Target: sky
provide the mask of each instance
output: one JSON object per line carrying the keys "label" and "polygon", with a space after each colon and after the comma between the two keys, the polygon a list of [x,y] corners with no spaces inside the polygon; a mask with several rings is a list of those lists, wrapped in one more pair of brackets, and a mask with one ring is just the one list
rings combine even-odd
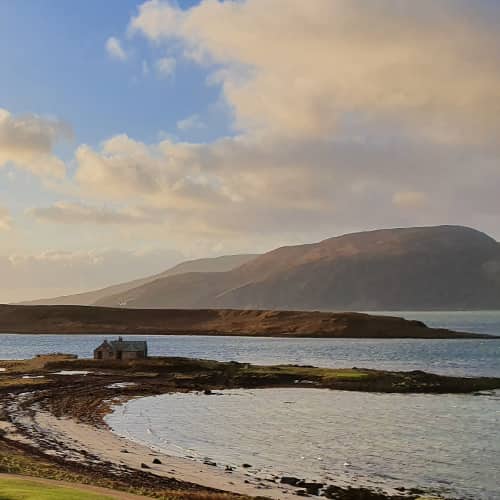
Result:
{"label": "sky", "polygon": [[132,1],[0,0],[0,301],[16,301],[82,291],[158,272],[184,259],[237,253],[262,252],[282,245],[310,242],[349,232],[386,227],[444,224],[469,225],[500,239],[500,30],[500,2],[493,0],[450,0],[409,2],[401,0],[164,0]]}

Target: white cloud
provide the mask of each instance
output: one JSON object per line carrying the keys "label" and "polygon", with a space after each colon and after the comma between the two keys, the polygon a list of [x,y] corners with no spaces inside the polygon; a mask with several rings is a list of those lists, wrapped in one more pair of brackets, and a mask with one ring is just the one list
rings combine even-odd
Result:
{"label": "white cloud", "polygon": [[231,194],[227,192],[219,176],[204,170],[200,162],[199,151],[200,147],[196,145],[172,143],[168,139],[152,146],[133,140],[123,134],[111,138],[103,143],[101,151],[97,151],[87,146],[81,146],[76,153],[77,166],[76,179],[85,196],[97,197],[130,203],[136,202],[147,203],[153,207],[168,207],[177,211],[206,207],[231,198]]}
{"label": "white cloud", "polygon": [[425,205],[427,201],[427,197],[425,193],[413,191],[401,191],[396,193],[395,193],[392,199],[394,205],[400,208],[420,208]]}
{"label": "white cloud", "polygon": [[[289,0],[285,10],[280,0],[242,0],[238,2],[204,0],[184,11],[169,1],[151,0],[142,4],[129,26],[130,33],[141,34],[157,45],[180,47],[184,56],[208,70],[211,83],[219,86],[241,135],[207,144],[169,143],[150,146],[151,155],[158,163],[150,171],[151,180],[172,175],[179,185],[192,176],[209,180],[204,186],[214,186],[227,196],[212,200],[209,210],[189,216],[214,228],[242,233],[267,230],[279,234],[296,229],[296,234],[313,234],[382,226],[450,222],[494,228],[493,214],[500,214],[500,202],[486,186],[498,186],[498,134],[500,119],[496,104],[500,97],[500,67],[494,62],[500,47],[500,36],[495,21],[500,15],[499,5],[489,4],[473,10],[467,1],[453,0],[396,3],[386,0],[367,3],[360,0]],[[157,199],[172,199],[171,209],[184,208],[184,217],[189,213],[182,196],[173,199],[171,191],[160,188]],[[187,191],[199,199],[205,194],[204,189]],[[168,151],[161,159],[152,151]],[[179,121],[180,130],[192,123]],[[472,164],[475,173],[471,182]]]}
{"label": "white cloud", "polygon": [[0,206],[0,231],[10,230],[11,228],[11,223],[12,221],[9,210],[7,208]]}
{"label": "white cloud", "polygon": [[[107,203],[112,202],[144,216],[127,226],[138,234],[139,226],[149,224],[148,217],[164,227],[163,231],[184,248],[196,241],[215,241],[238,252],[235,242],[243,238],[252,243],[244,249],[265,249],[284,242],[309,241],[348,231],[381,227],[449,223],[468,224],[497,234],[495,217],[500,216],[500,202],[494,188],[486,191],[480,187],[500,185],[500,172],[496,167],[496,152],[401,137],[389,140],[383,131],[357,129],[357,137],[339,135],[335,140],[303,139],[245,134],[205,144],[184,143],[162,140],[154,144],[145,144],[123,135],[110,138],[98,149],[81,146],[76,156],[76,177],[82,198]],[[475,185],[471,184],[471,164],[477,173]]]}
{"label": "white cloud", "polygon": [[170,78],[175,72],[176,66],[176,62],[175,58],[169,57],[164,57],[156,61],[155,66],[158,74],[163,78]]}
{"label": "white cloud", "polygon": [[79,167],[76,173],[76,181],[90,194],[95,191],[97,193],[105,193],[117,198],[132,196],[138,193],[154,193],[158,191],[158,181],[156,177],[161,175],[161,170],[157,167],[158,161],[150,152],[146,146],[131,139],[124,135],[116,136],[105,142],[100,153],[85,145],[80,146],[76,153],[76,159]]}
{"label": "white cloud", "polygon": [[185,118],[181,120],[177,121],[177,128],[183,132],[195,129],[201,129],[205,128],[205,124],[197,114],[195,114]]}
{"label": "white cloud", "polygon": [[[76,150],[74,184],[68,198],[81,200],[34,209],[31,213],[44,221],[105,226],[105,232],[157,239],[160,232],[181,248],[210,249],[215,243],[230,251],[262,249],[297,241],[310,241],[348,231],[378,227],[447,223],[469,224],[498,234],[500,171],[498,167],[500,114],[495,111],[500,91],[500,70],[495,59],[500,43],[500,33],[480,8],[472,14],[464,0],[405,2],[342,0],[288,1],[285,10],[280,0],[205,1],[185,11],[158,0],[145,3],[131,22],[131,31],[142,33],[156,45],[148,61],[159,48],[170,54],[173,47],[207,70],[213,84],[219,85],[226,106],[235,118],[238,135],[200,144],[163,139],[149,145],[125,135],[111,136],[99,146],[80,145]],[[183,132],[201,126],[197,114],[176,123]],[[175,68],[175,59],[166,58],[165,71],[169,76]],[[146,71],[162,71],[157,64]],[[92,238],[100,230],[92,226]]]}
{"label": "white cloud", "polygon": [[360,0],[288,0],[284,10],[282,0],[246,0],[238,2],[204,0],[198,5],[183,11],[173,3],[151,0],[142,5],[130,24],[130,31],[141,33],[156,43],[177,40],[183,44],[185,53],[200,63],[217,67],[213,77],[222,87],[225,98],[235,112],[236,123],[240,128],[264,130],[268,133],[305,137],[328,137],[337,133],[348,115],[354,115],[368,123],[384,122],[411,130],[440,142],[496,140],[500,124],[500,116],[494,104],[500,100],[500,67],[494,63],[500,47],[500,35],[494,18],[499,16],[498,7],[485,5],[480,9],[471,9],[467,2],[456,0],[405,2],[395,4],[387,0],[366,3]]}
{"label": "white cloud", "polygon": [[[144,3],[130,25],[131,32],[144,34],[156,47],[137,70],[170,78],[176,70],[176,59],[168,56],[152,64],[158,49],[204,67],[211,83],[219,87],[225,110],[232,114],[237,135],[201,144],[176,141],[163,137],[151,145],[122,134],[111,137],[98,146],[82,144],[77,148],[63,198],[79,201],[52,203],[44,192],[43,204],[28,212],[40,222],[31,237],[26,230],[22,238],[52,243],[52,236],[78,248],[99,247],[103,241],[116,245],[169,244],[197,257],[205,253],[265,250],[287,243],[312,241],[344,232],[380,227],[449,223],[469,224],[498,235],[500,169],[498,144],[500,88],[500,32],[497,28],[500,6],[492,2],[471,5],[465,0],[398,2],[386,0],[287,0],[285,10],[282,0],[203,1],[183,11],[171,2],[154,0]],[[0,274],[4,283],[3,299],[26,298],[92,288],[159,271],[175,260],[171,251],[145,253],[98,250],[0,256]],[[54,153],[56,142],[71,135],[69,127],[60,121],[35,115],[15,116],[0,109],[0,166],[11,164],[41,176],[64,177],[65,165]],[[110,56],[124,61],[128,57],[119,40],[111,37],[105,45]],[[178,121],[177,130],[188,131],[203,126],[197,114]],[[0,208],[0,229],[8,229],[12,223],[8,211]],[[1,232],[9,246],[19,224],[14,232]]]}
{"label": "white cloud", "polygon": [[127,208],[128,209],[119,209],[100,206],[92,206],[80,203],[59,202],[47,207],[38,207],[27,210],[29,214],[42,221],[47,222],[69,224],[85,224],[108,225],[130,225],[137,224],[158,223],[159,221],[150,214],[140,210]]}
{"label": "white cloud", "polygon": [[107,52],[110,57],[122,61],[128,60],[128,56],[123,48],[119,39],[115,37],[109,37],[106,42],[105,47]]}
{"label": "white cloud", "polygon": [[17,167],[25,169],[37,175],[61,178],[65,176],[66,169],[64,163],[54,155],[53,151],[56,143],[60,140],[70,138],[72,134],[71,129],[68,125],[60,121],[35,115],[14,116],[6,110],[0,108],[0,168],[8,163],[12,163]]}

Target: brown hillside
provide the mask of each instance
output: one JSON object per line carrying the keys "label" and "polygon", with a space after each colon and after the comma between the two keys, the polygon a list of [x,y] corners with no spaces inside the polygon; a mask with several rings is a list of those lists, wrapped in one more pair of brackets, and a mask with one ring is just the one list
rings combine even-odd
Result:
{"label": "brown hillside", "polygon": [[0,305],[0,333],[101,334],[175,334],[198,335],[239,335],[258,336],[347,338],[460,338],[489,337],[473,334],[452,332],[448,330],[429,328],[419,321],[410,321],[396,317],[376,316],[358,313],[330,313],[297,311],[223,310],[208,309],[202,310],[170,309],[135,309],[71,306],[30,306]]}
{"label": "brown hillside", "polygon": [[22,305],[91,305],[100,300],[113,295],[126,293],[130,290],[141,286],[150,283],[155,280],[189,272],[219,272],[231,270],[243,264],[256,257],[258,254],[241,254],[191,260],[183,262],[161,273],[143,278],[107,287],[102,289],[76,294],[23,302]]}
{"label": "brown hillside", "polygon": [[100,299],[96,304],[106,306],[147,307],[223,308],[335,310],[476,309],[500,309],[500,245],[490,237],[473,229],[457,226],[432,227],[380,230],[346,235],[325,240],[320,243],[280,248],[256,258],[231,271],[218,273],[188,273],[159,279],[126,292]]}

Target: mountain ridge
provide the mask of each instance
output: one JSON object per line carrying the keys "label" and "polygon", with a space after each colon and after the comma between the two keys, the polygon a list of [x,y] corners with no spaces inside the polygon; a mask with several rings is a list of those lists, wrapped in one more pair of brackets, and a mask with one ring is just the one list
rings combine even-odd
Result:
{"label": "mountain ridge", "polygon": [[120,294],[107,297],[97,301],[95,305],[117,307],[160,308],[164,307],[257,309],[322,310],[500,309],[500,244],[484,233],[468,227],[446,225],[438,226],[386,229],[348,234],[326,239],[317,243],[282,247],[263,254],[231,270],[217,273],[187,273],[158,279]]}
{"label": "mountain ridge", "polygon": [[92,305],[99,300],[141,286],[157,279],[187,272],[192,269],[197,268],[207,270],[208,268],[213,269],[230,269],[243,263],[250,259],[255,258],[259,254],[234,254],[208,258],[193,259],[182,262],[162,272],[153,275],[98,289],[80,293],[48,298],[39,299],[21,302],[19,305],[81,305],[83,306]]}

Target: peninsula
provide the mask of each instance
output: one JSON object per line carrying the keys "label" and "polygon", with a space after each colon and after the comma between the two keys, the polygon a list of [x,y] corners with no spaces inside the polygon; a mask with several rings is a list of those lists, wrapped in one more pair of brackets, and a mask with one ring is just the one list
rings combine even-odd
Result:
{"label": "peninsula", "polygon": [[145,335],[152,334],[175,335],[202,335],[331,338],[401,338],[434,339],[473,338],[496,338],[491,336],[460,332],[439,328],[429,328],[423,322],[395,317],[349,312],[340,313],[308,311],[248,310],[224,309],[131,309],[88,306],[38,306],[0,305],[0,333],[47,334],[124,334]]}

